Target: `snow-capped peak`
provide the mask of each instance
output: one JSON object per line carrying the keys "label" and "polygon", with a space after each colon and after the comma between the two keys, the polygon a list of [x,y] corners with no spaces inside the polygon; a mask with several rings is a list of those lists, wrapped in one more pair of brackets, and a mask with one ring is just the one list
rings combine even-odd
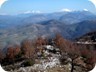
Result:
{"label": "snow-capped peak", "polygon": [[41,11],[37,10],[38,11],[33,10],[32,11],[28,11],[24,12],[24,14],[33,13],[41,13]]}
{"label": "snow-capped peak", "polygon": [[60,11],[65,12],[72,12],[72,10],[68,9],[63,9]]}
{"label": "snow-capped peak", "polygon": [[88,11],[88,9],[83,9],[83,11]]}

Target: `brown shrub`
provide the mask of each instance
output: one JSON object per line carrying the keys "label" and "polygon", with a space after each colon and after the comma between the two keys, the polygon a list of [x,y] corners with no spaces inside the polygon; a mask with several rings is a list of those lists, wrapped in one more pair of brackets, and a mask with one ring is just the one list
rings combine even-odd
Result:
{"label": "brown shrub", "polygon": [[35,51],[34,45],[33,44],[31,40],[24,40],[21,45],[21,49],[23,54],[24,54],[25,58],[33,58]]}

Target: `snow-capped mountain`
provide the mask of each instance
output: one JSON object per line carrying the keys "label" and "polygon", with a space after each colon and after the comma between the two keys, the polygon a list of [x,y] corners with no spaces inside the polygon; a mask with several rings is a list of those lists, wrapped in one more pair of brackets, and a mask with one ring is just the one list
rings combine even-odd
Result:
{"label": "snow-capped mountain", "polygon": [[10,40],[12,44],[13,42],[13,40],[18,41],[20,41],[24,39],[25,38],[34,38],[34,37],[42,35],[43,36],[54,35],[54,33],[58,33],[62,34],[65,38],[69,39],[73,39],[82,35],[86,33],[91,31],[95,31],[96,29],[96,15],[95,15],[92,13],[88,11],[74,11],[70,12],[60,12],[39,14],[35,14],[31,13],[20,15],[13,16],[7,15],[1,15],[0,18],[0,39],[2,43],[0,43],[2,45],[0,45],[1,47],[7,44],[5,42],[11,43],[9,42]]}

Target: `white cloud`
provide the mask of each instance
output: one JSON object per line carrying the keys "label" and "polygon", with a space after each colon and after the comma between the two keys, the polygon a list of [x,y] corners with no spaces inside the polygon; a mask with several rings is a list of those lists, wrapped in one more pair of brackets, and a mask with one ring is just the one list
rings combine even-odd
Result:
{"label": "white cloud", "polygon": [[88,9],[83,9],[84,11],[88,11]]}
{"label": "white cloud", "polygon": [[96,8],[96,0],[88,0],[91,1],[95,6]]}
{"label": "white cloud", "polygon": [[25,14],[30,13],[41,13],[41,11],[37,10],[38,11],[33,10],[32,11],[28,11],[24,12]]}
{"label": "white cloud", "polygon": [[73,10],[67,9],[63,9],[60,11],[71,12]]}
{"label": "white cloud", "polygon": [[8,0],[0,0],[0,8],[3,4],[3,3],[7,1]]}

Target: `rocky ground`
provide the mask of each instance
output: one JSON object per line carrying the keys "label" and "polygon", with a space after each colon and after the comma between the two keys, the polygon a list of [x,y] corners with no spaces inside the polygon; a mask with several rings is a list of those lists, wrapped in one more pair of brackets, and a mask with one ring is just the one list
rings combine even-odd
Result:
{"label": "rocky ground", "polygon": [[[43,56],[39,56],[42,54],[41,52],[36,53],[38,54],[38,58],[36,59],[35,60],[35,64],[33,66],[25,67],[21,67],[16,69],[15,67],[15,69],[10,71],[11,72],[70,72],[71,68],[72,67],[70,61],[72,60],[69,58],[67,58],[67,63],[66,64],[62,64],[60,63],[60,59],[61,55],[59,49],[57,48],[53,48],[55,47],[49,45],[47,46],[42,47],[45,49],[43,49],[43,55],[45,56],[41,57]],[[86,70],[84,68],[79,66],[75,66],[74,68],[74,72],[86,72],[88,71],[84,71]],[[76,62],[79,63],[83,64],[82,61],[78,61],[81,59],[77,59]],[[18,66],[22,63],[18,63],[13,66],[19,65]],[[12,66],[13,65],[9,66],[12,67]]]}

